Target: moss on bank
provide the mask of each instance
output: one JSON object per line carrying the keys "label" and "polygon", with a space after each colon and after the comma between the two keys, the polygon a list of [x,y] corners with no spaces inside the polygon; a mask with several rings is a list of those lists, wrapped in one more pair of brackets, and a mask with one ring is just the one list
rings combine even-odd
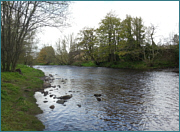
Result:
{"label": "moss on bank", "polygon": [[44,82],[38,78],[44,76],[44,74],[42,71],[29,67],[22,65],[18,65],[17,68],[20,68],[23,74],[24,75],[22,75],[17,72],[2,72],[1,75],[1,130],[4,131],[33,131],[42,130],[44,129],[44,125],[34,116],[37,114],[42,113],[42,112],[35,102],[37,101],[34,97],[34,92],[38,89],[42,87],[43,83]]}

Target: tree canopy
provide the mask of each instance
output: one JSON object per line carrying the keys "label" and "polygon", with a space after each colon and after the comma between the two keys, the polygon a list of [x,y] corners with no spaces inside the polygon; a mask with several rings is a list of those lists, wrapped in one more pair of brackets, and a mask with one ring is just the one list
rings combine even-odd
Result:
{"label": "tree canopy", "polygon": [[[153,66],[153,63],[161,63],[160,60],[164,57],[167,50],[164,46],[159,46],[155,43],[154,39],[156,28],[152,23],[149,27],[145,26],[141,17],[133,17],[129,15],[126,15],[126,18],[123,20],[118,17],[115,12],[111,11],[101,20],[97,29],[91,28],[86,27],[80,31],[76,40],[74,47],[78,47],[69,53],[70,57],[68,58],[73,58],[73,53],[78,53],[79,61],[92,61],[96,64],[103,63],[101,62],[120,63],[126,61],[135,62],[139,61],[144,62],[149,66]],[[174,46],[169,46],[170,49],[175,47],[175,45],[179,45],[178,35],[174,35],[172,39]],[[173,49],[168,53],[173,55],[171,55],[171,59],[174,60],[173,63],[176,63],[172,56],[178,56],[177,50]],[[74,61],[77,61],[77,54],[75,57]],[[173,54],[176,53],[177,55]],[[167,62],[170,63],[172,62]]]}

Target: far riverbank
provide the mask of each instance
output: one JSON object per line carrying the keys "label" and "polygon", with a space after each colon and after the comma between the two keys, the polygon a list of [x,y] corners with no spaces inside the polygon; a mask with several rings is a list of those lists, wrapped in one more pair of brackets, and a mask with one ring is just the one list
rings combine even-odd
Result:
{"label": "far riverbank", "polygon": [[102,62],[98,64],[94,63],[96,62],[91,61],[89,62],[76,62],[71,64],[71,65],[78,66],[93,67],[105,67],[112,68],[127,69],[137,69],[144,70],[159,69],[164,69],[173,68],[178,69],[179,72],[179,67],[178,65],[173,63],[161,62],[155,63],[152,65],[146,63],[142,61],[131,62],[127,61],[121,62]]}

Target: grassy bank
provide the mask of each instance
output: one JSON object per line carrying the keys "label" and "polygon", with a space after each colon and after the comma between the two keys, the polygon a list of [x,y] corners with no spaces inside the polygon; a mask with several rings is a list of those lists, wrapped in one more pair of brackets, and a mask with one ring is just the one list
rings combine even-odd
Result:
{"label": "grassy bank", "polygon": [[143,61],[138,61],[130,62],[132,61],[116,62],[102,62],[97,65],[93,62],[92,61],[88,62],[76,62],[71,65],[79,66],[92,67],[105,67],[114,68],[129,69],[150,69],[165,68],[174,68],[176,67],[177,69],[178,65],[171,62],[165,61],[157,61],[152,64],[146,62],[146,63]]}
{"label": "grassy bank", "polygon": [[115,63],[107,62],[103,62],[105,63],[100,63],[100,65],[98,66],[103,67],[117,68],[128,69],[147,69],[148,68],[145,63],[141,62],[113,62]]}
{"label": "grassy bank", "polygon": [[72,64],[70,65],[78,66],[91,67],[96,67],[97,66],[94,62],[90,61],[91,62],[75,62]]}
{"label": "grassy bank", "polygon": [[44,125],[34,116],[37,114],[42,113],[42,112],[35,102],[37,102],[36,101],[33,95],[36,90],[42,87],[43,81],[38,78],[44,76],[44,74],[42,71],[22,65],[18,65],[17,68],[20,68],[23,74],[24,75],[22,75],[17,72],[2,72],[1,75],[1,130],[4,131],[33,131],[42,130],[44,129]]}

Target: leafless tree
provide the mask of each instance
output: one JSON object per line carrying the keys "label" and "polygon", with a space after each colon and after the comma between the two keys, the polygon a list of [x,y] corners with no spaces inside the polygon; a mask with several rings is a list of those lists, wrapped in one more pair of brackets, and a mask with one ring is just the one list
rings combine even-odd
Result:
{"label": "leafless tree", "polygon": [[40,27],[48,26],[55,27],[67,26],[67,23],[65,23],[67,18],[67,10],[70,3],[71,2],[65,1],[2,1],[1,4],[1,63],[2,71],[14,71],[18,60],[28,35],[29,34],[34,31]]}
{"label": "leafless tree", "polygon": [[69,55],[68,51],[71,44],[73,40],[73,36],[72,34],[68,36],[64,36],[64,38],[60,39],[60,37],[56,44],[57,49],[56,52],[56,58],[59,64],[69,64]]}

